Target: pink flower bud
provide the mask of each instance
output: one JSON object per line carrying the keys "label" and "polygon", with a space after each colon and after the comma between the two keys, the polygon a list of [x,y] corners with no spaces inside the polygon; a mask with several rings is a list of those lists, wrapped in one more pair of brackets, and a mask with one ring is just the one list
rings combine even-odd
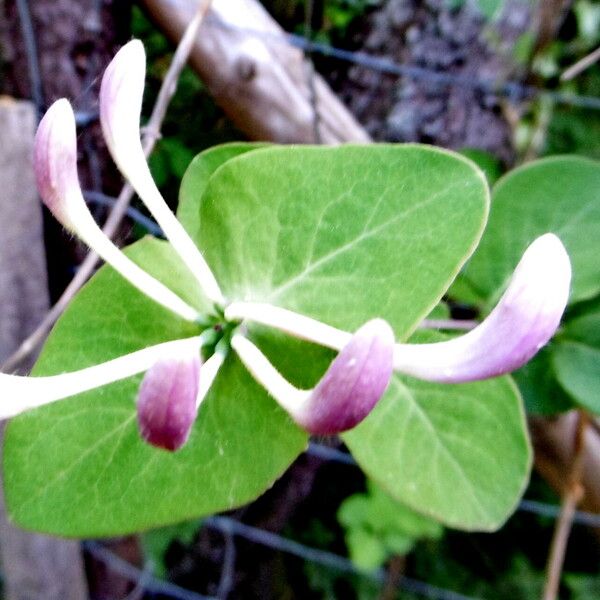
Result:
{"label": "pink flower bud", "polygon": [[140,386],[137,404],[138,425],[142,438],[151,445],[171,451],[179,449],[187,440],[197,414],[197,401],[201,363],[199,355],[196,350],[193,354],[187,353],[179,357],[167,358],[156,362],[147,372]]}
{"label": "pink flower bud", "polygon": [[34,147],[34,168],[38,191],[45,204],[66,229],[73,231],[73,226],[69,217],[69,203],[73,201],[78,202],[81,195],[77,170],[77,149],[75,119],[70,103],[65,99],[60,99],[53,104],[43,117],[36,132]]}
{"label": "pink flower bud", "polygon": [[146,60],[143,44],[138,40],[132,40],[123,46],[117,53],[106,69],[101,83],[100,96],[100,120],[106,142],[111,153],[120,170],[128,177],[140,170],[145,177],[147,170],[141,144],[139,126],[145,82],[145,72]]}
{"label": "pink flower bud", "polygon": [[356,332],[334,360],[321,380],[292,415],[296,421],[312,434],[333,434],[353,428],[367,416],[384,393],[392,375],[393,363],[394,334],[387,322],[379,319],[375,319],[366,323]]}

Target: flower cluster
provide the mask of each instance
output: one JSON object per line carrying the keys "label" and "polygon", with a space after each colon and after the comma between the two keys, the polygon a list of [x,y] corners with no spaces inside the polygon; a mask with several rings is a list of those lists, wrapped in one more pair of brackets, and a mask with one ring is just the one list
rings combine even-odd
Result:
{"label": "flower cluster", "polygon": [[[435,382],[460,383],[492,377],[515,370],[526,362],[555,334],[568,299],[571,271],[568,255],[558,237],[548,233],[534,241],[524,254],[503,297],[488,317],[472,331],[448,341],[423,344],[397,344],[390,326],[382,319],[372,319],[352,334],[291,311],[267,304],[227,300],[202,254],[165,203],[152,178],[141,144],[139,125],[145,73],[145,53],[140,41],[132,41],[120,50],[104,74],[100,96],[100,118],[107,145],[115,163],[153,215],[177,253],[197,279],[204,293],[223,316],[216,329],[233,332],[215,345],[215,329],[208,328],[198,336],[152,346],[102,364],[75,372],[47,377],[28,378],[2,374],[0,379],[5,395],[0,414],[2,418],[146,371],[138,392],[137,409],[141,437],[151,444],[172,451],[185,443],[201,404],[231,347],[246,368],[299,425],[314,434],[332,434],[354,427],[368,415],[385,391],[394,371]],[[75,119],[69,102],[62,98],[47,111],[36,134],[34,163],[38,188],[43,201],[65,228],[74,233],[142,293],[185,320],[202,325],[204,316],[126,257],[99,229],[86,207],[78,179]],[[326,373],[313,389],[301,390],[291,386],[247,336],[243,324],[249,320],[339,351]],[[217,348],[202,365],[200,356],[203,345]]]}

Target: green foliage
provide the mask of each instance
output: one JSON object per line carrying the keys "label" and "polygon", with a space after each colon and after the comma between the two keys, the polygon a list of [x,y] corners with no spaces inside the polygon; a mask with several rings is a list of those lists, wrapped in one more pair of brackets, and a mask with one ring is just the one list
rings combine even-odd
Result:
{"label": "green foliage", "polygon": [[337,327],[354,330],[375,314],[384,317],[392,326],[398,339],[404,339],[437,303],[480,237],[487,210],[487,191],[484,179],[469,162],[445,151],[413,145],[360,147],[347,145],[335,149],[320,147],[272,147],[247,153],[223,164],[209,181],[200,206],[200,246],[228,298],[268,302],[317,318]]}
{"label": "green foliage", "polygon": [[488,152],[475,148],[464,148],[459,152],[474,162],[485,174],[489,185],[493,186],[502,174],[502,166],[500,161],[494,156]]}
{"label": "green foliage", "polygon": [[152,561],[153,572],[159,577],[165,578],[167,574],[165,563],[165,556],[169,548],[174,541],[178,541],[183,544],[188,545],[192,542],[201,525],[198,520],[192,520],[174,525],[151,530],[146,532],[141,535],[141,541],[145,557]]}
{"label": "green foliage", "polygon": [[[177,453],[168,453],[144,444],[137,431],[135,400],[140,377],[135,377],[97,389],[26,414],[12,421],[7,429],[4,454],[6,497],[12,519],[27,528],[71,536],[102,536],[147,529],[227,509],[252,500],[274,482],[306,445],[307,435],[298,429],[238,363],[230,356],[202,406],[188,443]],[[34,372],[35,376],[79,369],[161,341],[194,335],[198,331],[146,298],[108,267],[103,267],[78,295],[54,329]],[[201,295],[167,243],[145,240],[130,247],[129,253],[139,264],[194,304]]]}
{"label": "green foliage", "polygon": [[578,317],[568,321],[552,356],[554,369],[557,378],[561,385],[578,404],[597,414],[600,414],[600,302],[596,302],[596,306],[589,307],[589,311]]}
{"label": "green foliage", "polygon": [[[228,299],[269,301],[350,330],[377,315],[390,321],[399,339],[406,338],[437,303],[479,239],[488,209],[488,190],[480,171],[455,154],[427,147],[409,146],[283,147],[228,147],[209,151],[194,161],[183,185],[181,219],[196,238]],[[265,491],[305,446],[307,439],[234,357],[230,355],[203,405],[188,444],[175,455],[142,444],[136,431],[134,402],[139,376],[31,412],[10,422],[4,451],[6,495],[11,517],[22,526],[63,535],[108,535],[155,527],[238,506]],[[506,378],[481,384],[443,388],[397,378],[375,414],[346,438],[360,463],[398,499],[457,527],[489,529],[498,525],[512,508],[527,476],[529,455],[518,397]],[[36,368],[37,376],[80,368],[154,343],[195,334],[200,330],[179,320],[141,295],[108,267],[104,267],[77,296],[54,330]],[[285,375],[302,388],[312,385],[327,367],[332,352],[255,326],[249,333]],[[168,244],[146,240],[128,250],[136,261],[205,313],[213,309],[200,303],[202,296]],[[459,489],[449,489],[452,477],[463,481]]]}
{"label": "green foliage", "polygon": [[345,527],[347,545],[351,559],[360,568],[367,570],[379,568],[390,556],[408,554],[419,539],[426,538],[436,539],[442,535],[443,529],[439,523],[425,517],[396,501],[372,482],[368,482],[366,493],[352,495],[342,503],[338,512],[338,520]]}
{"label": "green foliage", "polygon": [[[507,377],[476,383],[446,386],[395,376],[387,392],[370,415],[354,429],[341,436],[365,473],[395,498],[413,509],[453,527],[470,530],[493,530],[499,527],[514,509],[528,479],[531,457],[520,397],[514,385]],[[400,477],[394,465],[403,465]]]}
{"label": "green foliage", "polygon": [[572,302],[593,297],[600,292],[600,265],[595,244],[600,237],[600,163],[577,157],[554,157],[533,162],[514,170],[499,180],[493,190],[493,198],[488,226],[480,244],[463,275],[478,292],[492,304],[499,296],[523,252],[535,237],[547,232],[552,232],[558,235],[567,248],[573,267]]}

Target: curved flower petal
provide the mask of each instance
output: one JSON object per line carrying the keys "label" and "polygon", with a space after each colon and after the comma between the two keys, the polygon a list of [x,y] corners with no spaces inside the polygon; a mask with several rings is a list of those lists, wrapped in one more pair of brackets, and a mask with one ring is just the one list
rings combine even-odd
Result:
{"label": "curved flower petal", "polygon": [[554,234],[545,234],[534,241],[525,252],[514,273],[507,289],[496,307],[480,325],[468,333],[448,341],[429,344],[397,344],[394,351],[394,370],[430,381],[449,383],[467,382],[493,377],[510,372],[522,366],[538,352],[550,339],[558,327],[568,300],[571,275],[571,267],[568,255],[561,241]]}
{"label": "curved flower petal", "polygon": [[161,283],[149,275],[134,263],[113,244],[97,225],[89,211],[83,197],[78,178],[77,165],[77,149],[75,119],[70,103],[64,98],[54,103],[46,113],[41,121],[36,134],[34,146],[34,167],[38,189],[44,203],[65,228],[79,236],[83,241],[132,284],[145,294],[171,311],[190,321],[195,321],[199,313]]}
{"label": "curved flower petal", "polygon": [[394,342],[393,332],[387,323],[380,319],[375,319],[362,326],[342,349],[314,390],[299,390],[286,381],[256,346],[246,338],[238,334],[233,337],[232,346],[242,361],[251,373],[290,415],[298,424],[311,433],[318,434],[333,434],[352,428],[367,416],[384,393],[391,377]]}
{"label": "curved flower petal", "polygon": [[151,445],[171,451],[177,450],[187,441],[197,414],[197,399],[201,369],[201,364],[198,347],[197,349],[159,360],[146,373],[140,386],[137,404],[138,425],[142,438]]}
{"label": "curved flower petal", "polygon": [[138,40],[133,40],[121,48],[107,68],[102,79],[100,94],[100,118],[103,131],[110,153],[122,174],[127,179],[158,222],[171,244],[197,279],[209,299],[218,304],[223,304],[224,300],[217,282],[199,250],[165,202],[152,177],[141,142],[139,126],[144,87],[146,59],[142,43]]}

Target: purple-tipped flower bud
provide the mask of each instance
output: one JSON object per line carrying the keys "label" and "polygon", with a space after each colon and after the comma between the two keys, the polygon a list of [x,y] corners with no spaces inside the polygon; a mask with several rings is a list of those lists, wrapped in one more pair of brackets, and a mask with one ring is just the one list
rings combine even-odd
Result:
{"label": "purple-tipped flower bud", "polygon": [[534,241],[526,251],[514,272],[508,288],[496,307],[480,325],[468,333],[448,341],[430,344],[397,344],[394,353],[394,368],[398,371],[427,380],[448,383],[468,382],[497,376],[518,369],[534,356],[540,348],[546,344],[558,327],[568,300],[571,275],[570,259],[560,239],[552,234],[545,234]]}
{"label": "purple-tipped flower bud", "polygon": [[70,103],[65,99],[60,99],[53,104],[43,117],[36,132],[34,147],[34,168],[38,190],[43,201],[64,227],[73,232],[74,227],[69,216],[69,205],[79,201],[80,193],[77,169],[77,149],[75,119]]}
{"label": "purple-tipped flower bud", "polygon": [[137,404],[138,425],[142,438],[151,445],[171,451],[179,449],[187,440],[197,414],[197,401],[201,362],[197,351],[192,354],[188,353],[179,357],[167,358],[156,362],[147,372],[140,386]]}
{"label": "purple-tipped flower bud", "polygon": [[[123,46],[115,56],[106,69],[101,83],[100,96],[100,120],[106,142],[112,155],[120,169],[127,175],[140,169],[146,175],[145,161],[140,140],[139,125],[145,82],[145,69],[146,61],[144,48],[140,40],[132,40]],[[128,167],[131,161],[132,167]]]}
{"label": "purple-tipped flower bud", "polygon": [[394,334],[387,322],[380,319],[375,319],[368,322],[359,329],[334,360],[325,374],[310,394],[292,415],[296,421],[312,434],[334,434],[353,428],[369,414],[386,390],[393,371]]}

